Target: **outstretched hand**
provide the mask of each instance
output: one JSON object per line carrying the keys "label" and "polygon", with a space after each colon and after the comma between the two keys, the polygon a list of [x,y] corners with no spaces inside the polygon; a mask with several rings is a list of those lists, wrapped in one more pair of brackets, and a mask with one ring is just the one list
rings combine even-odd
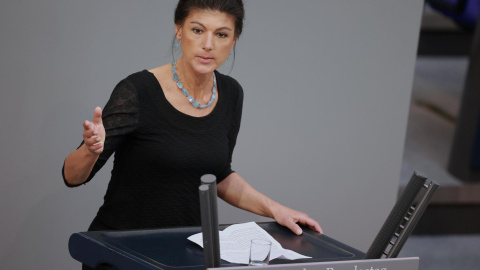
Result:
{"label": "outstretched hand", "polygon": [[307,226],[311,229],[320,233],[323,234],[323,231],[320,226],[318,222],[311,218],[305,213],[297,211],[293,209],[280,205],[279,210],[278,208],[274,215],[274,219],[280,224],[288,228],[297,235],[301,235],[303,232],[298,224],[303,224],[301,225]]}
{"label": "outstretched hand", "polygon": [[84,128],[83,135],[84,143],[89,151],[93,153],[98,154],[102,153],[104,148],[105,136],[106,135],[102,120],[102,111],[100,107],[96,107],[94,111],[93,120],[91,121],[86,120],[82,123]]}

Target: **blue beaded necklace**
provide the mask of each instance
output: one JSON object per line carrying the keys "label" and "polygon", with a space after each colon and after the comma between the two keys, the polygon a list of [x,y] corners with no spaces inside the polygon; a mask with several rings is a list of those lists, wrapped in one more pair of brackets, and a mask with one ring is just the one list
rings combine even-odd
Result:
{"label": "blue beaded necklace", "polygon": [[214,71],[213,73],[213,80],[214,84],[212,90],[212,95],[210,101],[206,104],[200,105],[200,103],[196,101],[195,100],[191,95],[190,97],[188,90],[184,88],[182,83],[179,79],[179,76],[177,75],[176,60],[172,61],[172,66],[171,70],[173,74],[173,79],[176,83],[177,87],[181,90],[182,93],[195,108],[201,109],[206,108],[213,104],[216,98],[217,91],[216,86],[216,79]]}

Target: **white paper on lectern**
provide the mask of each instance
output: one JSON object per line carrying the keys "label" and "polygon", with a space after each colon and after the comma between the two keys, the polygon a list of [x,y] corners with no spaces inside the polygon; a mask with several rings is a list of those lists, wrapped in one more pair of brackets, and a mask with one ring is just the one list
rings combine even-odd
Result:
{"label": "white paper on lectern", "polygon": [[[245,223],[232,225],[219,232],[220,242],[220,255],[223,260],[233,263],[248,264],[249,262],[250,243],[252,239],[262,239],[269,240],[272,244],[270,260],[277,258],[293,260],[307,258],[311,258],[287,249],[285,249],[271,236],[263,229],[254,222]],[[199,245],[203,248],[203,242],[202,233],[198,233],[187,238],[189,240]]]}

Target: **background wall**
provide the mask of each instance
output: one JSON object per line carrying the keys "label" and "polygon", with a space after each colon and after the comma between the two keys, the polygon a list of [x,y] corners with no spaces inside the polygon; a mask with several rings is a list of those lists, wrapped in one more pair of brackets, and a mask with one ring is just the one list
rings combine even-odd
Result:
{"label": "background wall", "polygon": [[[398,184],[420,20],[423,0],[302,1],[259,0],[246,2],[246,23],[243,35],[237,45],[237,58],[231,75],[241,82],[245,90],[244,117],[232,166],[257,189],[288,206],[305,211],[320,222],[326,234],[362,250],[367,249],[394,203]],[[73,233],[86,230],[102,202],[111,169],[111,162],[87,185],[72,190],[63,185],[60,170],[64,159],[81,141],[82,121],[92,117],[94,106],[104,105],[117,82],[133,72],[158,66],[170,62],[170,46],[173,35],[173,12],[176,1],[74,0],[18,1],[3,1],[0,5],[0,84],[2,95],[0,101],[1,133],[0,167],[2,178],[0,185],[0,269],[78,269],[79,263],[70,258],[67,248],[68,237]],[[220,204],[220,223],[228,223],[264,219]]]}

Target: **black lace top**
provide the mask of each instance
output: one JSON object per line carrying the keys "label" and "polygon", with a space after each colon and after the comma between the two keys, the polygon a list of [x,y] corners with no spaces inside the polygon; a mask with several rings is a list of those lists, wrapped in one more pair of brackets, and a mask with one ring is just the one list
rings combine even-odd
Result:
{"label": "black lace top", "polygon": [[198,189],[201,175],[209,173],[214,174],[220,182],[233,172],[230,165],[235,144],[240,125],[243,101],[243,90],[236,80],[228,76],[216,73],[218,89],[220,96],[216,106],[211,113],[203,117],[194,117],[183,113],[174,108],[167,100],[155,76],[146,70],[128,76],[117,85],[104,109],[102,118],[106,133],[106,138],[103,152],[99,157],[86,183],[92,179],[95,174],[114,152],[114,164],[111,177],[103,204],[97,214],[96,220],[113,229],[131,229],[199,225],[200,221]]}

